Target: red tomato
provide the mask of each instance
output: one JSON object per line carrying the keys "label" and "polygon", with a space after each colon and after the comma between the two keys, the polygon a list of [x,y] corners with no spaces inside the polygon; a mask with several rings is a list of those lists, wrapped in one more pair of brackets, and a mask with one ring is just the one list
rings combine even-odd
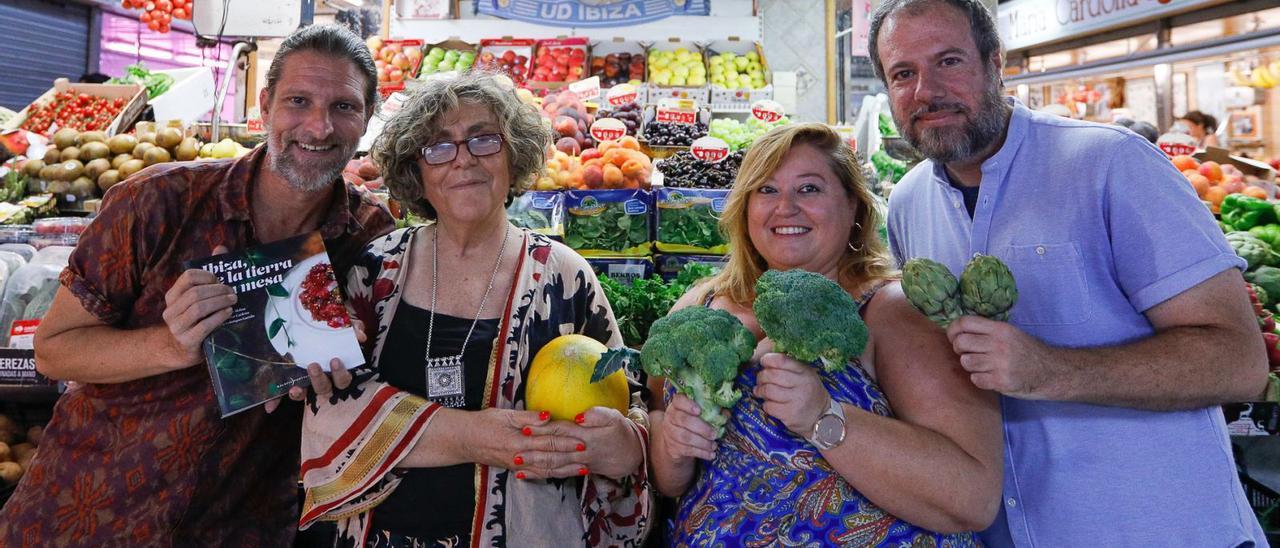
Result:
{"label": "red tomato", "polygon": [[139,17],[140,22],[149,26],[152,21],[152,17],[151,12],[147,11],[143,11]]}
{"label": "red tomato", "polygon": [[158,21],[151,19],[147,24],[148,28],[154,31],[159,31],[160,26]]}
{"label": "red tomato", "polygon": [[169,0],[155,0],[156,9],[157,9],[163,12],[169,12],[174,8]]}

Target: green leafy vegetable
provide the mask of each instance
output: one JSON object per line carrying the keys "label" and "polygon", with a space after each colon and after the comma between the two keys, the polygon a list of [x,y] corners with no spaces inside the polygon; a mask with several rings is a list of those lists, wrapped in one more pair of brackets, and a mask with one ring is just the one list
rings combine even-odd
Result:
{"label": "green leafy vegetable", "polygon": [[649,240],[648,215],[632,215],[627,213],[622,203],[607,203],[598,215],[569,215],[566,222],[565,235],[566,244],[573,249],[605,250],[619,252],[635,247],[645,245]]}
{"label": "green leafy vegetable", "polygon": [[171,88],[175,81],[171,75],[162,73],[154,73],[146,69],[142,62],[126,67],[124,76],[119,78],[113,78],[107,81],[108,84],[136,84],[146,88],[149,100],[166,92]]}
{"label": "green leafy vegetable", "polygon": [[884,113],[880,113],[878,119],[879,131],[882,137],[898,137],[899,134],[891,116]]}
{"label": "green leafy vegetable", "polygon": [[657,276],[633,280],[630,284],[623,284],[601,273],[598,278],[614,313],[626,345],[635,348],[642,346],[648,334],[650,326],[658,319],[666,315],[679,297],[698,281],[714,274],[715,270],[711,267],[701,263],[687,263],[672,282],[668,283]]}
{"label": "green leafy vegetable", "polygon": [[663,208],[659,209],[658,234],[658,241],[667,244],[686,245],[706,249],[710,249],[727,243],[719,229],[717,217],[710,207],[699,206],[680,208]]}
{"label": "green leafy vegetable", "polygon": [[899,181],[907,173],[908,169],[906,163],[890,156],[882,149],[876,151],[872,154],[870,159],[880,179],[884,180]]}

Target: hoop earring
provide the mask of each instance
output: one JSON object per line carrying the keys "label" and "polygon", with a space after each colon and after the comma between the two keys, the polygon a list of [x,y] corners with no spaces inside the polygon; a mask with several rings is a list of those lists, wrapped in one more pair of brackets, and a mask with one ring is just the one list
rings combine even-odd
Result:
{"label": "hoop earring", "polygon": [[[852,242],[848,242],[847,244],[850,250],[854,253],[860,253],[862,250],[862,246],[855,247]],[[862,230],[862,226],[859,222],[855,222],[854,225],[860,235]]]}

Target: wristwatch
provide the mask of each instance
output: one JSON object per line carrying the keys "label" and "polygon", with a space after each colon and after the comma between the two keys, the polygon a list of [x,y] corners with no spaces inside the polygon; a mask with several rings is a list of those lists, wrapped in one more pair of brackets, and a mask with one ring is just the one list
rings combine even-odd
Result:
{"label": "wristwatch", "polygon": [[845,417],[842,405],[834,399],[830,399],[828,409],[818,418],[813,427],[813,432],[807,440],[820,450],[829,450],[839,445],[844,441],[846,433],[845,424]]}

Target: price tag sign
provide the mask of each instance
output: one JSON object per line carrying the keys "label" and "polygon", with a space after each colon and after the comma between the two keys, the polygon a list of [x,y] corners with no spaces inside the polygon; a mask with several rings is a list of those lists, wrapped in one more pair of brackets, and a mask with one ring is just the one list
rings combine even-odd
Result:
{"label": "price tag sign", "polygon": [[690,99],[681,99],[668,97],[661,99],[658,106],[676,109],[697,110],[698,105],[696,100]]}
{"label": "price tag sign", "polygon": [[753,117],[763,122],[770,123],[778,122],[784,115],[784,110],[781,104],[775,101],[769,100],[760,100],[751,105],[751,113]]}
{"label": "price tag sign", "polygon": [[598,98],[601,90],[600,85],[600,80],[598,76],[593,76],[589,78],[568,84],[568,88],[570,92],[575,94],[579,99],[584,101],[591,100]]}
{"label": "price tag sign", "polygon": [[626,127],[624,122],[615,118],[599,118],[590,127],[590,134],[596,141],[606,141],[619,139],[626,134]]}
{"label": "price tag sign", "polygon": [[260,134],[265,133],[265,124],[262,119],[260,108],[256,106],[251,108],[248,114],[246,122],[246,129],[249,134]]}
{"label": "price tag sign", "polygon": [[619,107],[636,102],[638,95],[638,91],[636,87],[630,84],[619,84],[611,88],[606,97],[607,104],[614,107]]}
{"label": "price tag sign", "polygon": [[697,110],[666,107],[661,107],[656,108],[655,121],[659,122],[668,123],[687,124],[691,125],[696,123],[698,114]]}
{"label": "price tag sign", "polygon": [[729,145],[724,141],[718,138],[709,136],[705,136],[694,141],[691,147],[691,154],[696,158],[711,163],[717,163],[726,158],[729,154]]}
{"label": "price tag sign", "polygon": [[1187,134],[1181,133],[1167,133],[1159,137],[1156,145],[1170,157],[1180,155],[1190,155],[1196,151],[1198,142],[1194,138]]}

